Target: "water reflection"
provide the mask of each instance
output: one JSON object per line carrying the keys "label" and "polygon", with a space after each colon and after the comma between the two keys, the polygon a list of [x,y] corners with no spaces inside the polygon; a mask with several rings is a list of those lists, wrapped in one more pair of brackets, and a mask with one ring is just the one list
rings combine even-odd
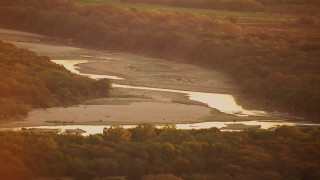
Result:
{"label": "water reflection", "polygon": [[[182,93],[186,95],[189,99],[206,104],[210,107],[218,110],[224,113],[237,115],[238,116],[243,116],[254,115],[258,116],[262,115],[266,115],[267,113],[263,111],[249,110],[242,108],[242,106],[237,104],[233,96],[226,94],[208,93],[198,92],[186,91],[167,89],[146,87],[132,86],[117,84],[112,84],[113,87],[134,89],[147,90],[160,91],[169,92]],[[75,65],[78,64],[92,62],[88,60],[51,60],[55,63],[63,65],[65,68],[74,73],[87,76],[94,79],[106,78],[118,80],[122,80],[124,79],[116,76],[101,75],[80,73]]]}
{"label": "water reflection", "polygon": [[162,91],[167,92],[182,93],[186,95],[190,100],[192,100],[206,104],[210,107],[218,110],[224,113],[237,115],[238,116],[242,116],[255,115],[257,116],[266,115],[267,113],[263,111],[251,110],[246,110],[242,108],[242,106],[237,104],[233,96],[228,94],[208,93],[187,91],[185,91],[168,89],[156,88],[142,87],[136,86],[132,86],[117,84],[112,84],[113,87],[124,88],[136,89],[145,90]]}
{"label": "water reflection", "polygon": [[[246,116],[253,115],[257,116],[266,115],[267,113],[263,111],[252,110],[248,110],[244,109],[241,105],[237,104],[233,96],[228,94],[208,93],[199,92],[185,91],[168,89],[133,86],[124,85],[118,84],[112,84],[113,87],[124,88],[136,89],[145,90],[162,91],[167,92],[182,93],[186,95],[189,99],[206,104],[210,107],[218,110],[224,113],[231,114],[238,116]],[[77,74],[89,76],[91,78],[95,79],[106,78],[118,80],[122,80],[124,79],[116,76],[101,75],[80,73],[75,65],[78,64],[92,62],[88,60],[51,60],[54,62],[62,65],[67,69],[72,72]],[[89,57],[94,57],[92,56],[86,56]]]}
{"label": "water reflection", "polygon": [[[60,129],[62,133],[63,132],[67,129],[76,129],[78,128],[86,131],[87,132],[82,134],[85,136],[92,134],[95,134],[102,133],[104,128],[109,128],[112,126],[108,125],[63,125],[59,126],[43,126],[27,127],[30,128],[51,129]],[[303,122],[295,122],[275,121],[243,121],[239,122],[236,122],[246,125],[261,125],[261,129],[269,129],[284,125],[289,126],[320,126],[320,124],[309,123]],[[202,122],[200,123],[176,124],[177,129],[183,129],[187,130],[194,129],[206,129],[210,128],[215,127],[220,129],[227,126],[227,124],[232,124],[232,122]],[[18,131],[22,129],[20,128],[4,128],[0,130],[3,131]],[[137,126],[135,125],[125,125],[122,127],[127,128],[133,128]],[[155,127],[159,128],[163,128],[164,126],[162,125],[160,125]],[[229,130],[221,130],[224,131],[231,131]]]}
{"label": "water reflection", "polygon": [[117,80],[123,80],[123,78],[117,76],[103,75],[93,74],[81,73],[75,65],[85,63],[92,62],[94,61],[84,60],[53,60],[51,61],[57,64],[63,65],[65,68],[73,73],[74,73],[82,75],[87,76],[93,79],[100,79],[105,78]]}
{"label": "water reflection", "polygon": [[242,108],[242,106],[237,104],[234,97],[232,95],[224,94],[211,93],[193,92],[188,92],[189,99],[207,104],[208,106],[212,108],[217,109],[222,112],[230,114],[234,114],[238,116],[242,116],[242,115],[246,116],[251,115],[266,115],[267,113],[263,111],[251,110],[246,110]]}

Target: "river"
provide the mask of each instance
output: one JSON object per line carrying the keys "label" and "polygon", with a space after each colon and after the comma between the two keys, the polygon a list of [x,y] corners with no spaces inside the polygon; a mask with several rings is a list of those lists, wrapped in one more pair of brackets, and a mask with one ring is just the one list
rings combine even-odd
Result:
{"label": "river", "polygon": [[[162,91],[167,92],[180,93],[185,95],[191,100],[203,103],[208,105],[208,107],[216,109],[221,112],[229,114],[233,114],[237,116],[247,116],[251,115],[256,116],[260,116],[267,115],[266,111],[252,110],[247,110],[237,103],[232,95],[227,94],[211,93],[188,91],[158,88],[147,87],[135,86],[131,86],[113,83],[112,86],[115,87],[120,88],[135,89],[155,91]],[[81,73],[78,69],[76,65],[83,63],[89,63],[89,60],[51,60],[55,63],[63,65],[65,68],[74,73],[87,76],[94,79],[106,78],[110,79],[119,80],[123,80],[123,78],[115,76],[104,75],[90,74]]]}
{"label": "river", "polygon": [[[28,128],[50,129],[59,129],[61,133],[62,132],[63,132],[67,129],[77,129],[77,128],[87,131],[81,135],[83,135],[88,136],[86,135],[97,134],[102,133],[104,128],[108,128],[112,126],[108,125],[59,125],[57,126],[40,126],[30,127]],[[248,125],[260,125],[263,130],[271,129],[277,127],[285,125],[288,126],[320,126],[319,124],[301,122],[275,121],[273,120],[271,121],[241,121],[241,124]],[[177,129],[183,129],[187,130],[194,129],[204,129],[211,128],[215,127],[220,129],[221,128],[225,127],[229,124],[234,124],[234,122],[202,122],[200,123],[192,123],[180,124],[176,124]],[[17,127],[15,128],[6,128],[0,129],[0,131],[17,131],[21,130],[21,127]],[[125,125],[122,127],[127,128],[133,128],[137,126],[135,125]],[[158,125],[157,128],[161,128],[165,126],[162,125]],[[234,131],[232,130],[225,129],[221,131]]]}
{"label": "river", "polygon": [[[253,110],[249,110],[245,109],[235,101],[235,99],[232,95],[228,94],[211,93],[188,91],[177,90],[171,89],[157,88],[125,85],[121,84],[117,84],[113,83],[112,86],[118,88],[137,89],[151,91],[158,91],[178,93],[184,94],[186,96],[191,100],[192,100],[207,104],[210,107],[218,110],[225,113],[229,114],[233,114],[239,116],[247,116],[251,115],[256,116],[261,116],[265,117],[265,120],[246,121],[240,121],[241,124],[250,126],[255,125],[261,126],[261,129],[269,129],[284,125],[289,126],[320,126],[320,124],[317,124],[309,122],[304,122],[277,120],[272,120],[272,118],[268,119],[269,115],[266,111]],[[94,79],[106,78],[118,80],[123,80],[123,78],[115,76],[92,74],[81,73],[76,65],[79,64],[92,62],[88,60],[51,60],[55,63],[63,65],[67,69],[72,72],[82,75],[87,76]],[[82,135],[88,135],[93,134],[102,133],[105,127],[109,128],[111,125],[58,125],[56,126],[42,126],[28,127],[31,128],[60,129],[62,133],[67,129],[75,129],[79,128],[87,131]],[[214,122],[186,123],[182,124],[176,124],[177,129],[199,129],[210,128],[215,127],[220,129],[225,127],[229,124],[236,124],[240,122],[234,122],[216,121]],[[0,129],[5,131],[8,130],[19,130],[23,127],[16,127],[14,128],[6,128]],[[137,125],[124,125],[123,128],[132,128]],[[163,127],[163,125],[156,126],[159,128]]]}
{"label": "river", "polygon": [[[280,118],[280,120],[274,120],[272,113],[259,110],[249,110],[244,108],[236,102],[234,96],[229,94],[225,94],[201,92],[181,90],[176,90],[173,88],[159,88],[136,86],[130,86],[121,84],[121,80],[125,80],[123,77],[107,75],[81,73],[76,65],[78,64],[96,62],[91,60],[85,60],[87,59],[96,58],[96,55],[99,59],[112,60],[120,60],[115,57],[110,57],[104,53],[99,53],[92,56],[82,56],[81,60],[51,60],[58,64],[62,64],[64,67],[72,72],[95,79],[106,78],[117,80],[118,84],[113,83],[112,87],[123,88],[138,89],[150,91],[157,91],[179,93],[183,94],[192,100],[204,103],[211,107],[227,114],[232,114],[238,116],[260,116],[263,121],[259,120],[251,121],[241,121],[242,124],[247,125],[260,125],[262,129],[268,129],[283,125],[292,126],[319,126],[319,124],[309,122],[285,121],[285,118]],[[32,34],[28,34],[29,40],[24,39],[26,35],[20,32],[14,31],[8,35],[9,30],[0,30],[0,35],[2,35],[2,39],[15,44],[20,47],[32,50],[38,53],[38,54],[47,56],[51,58],[56,57],[73,54],[78,55],[82,53],[83,49],[59,45],[43,44],[43,42],[40,43],[39,38],[41,38]],[[111,127],[104,125],[65,125],[63,126],[37,126],[33,128],[55,128],[63,130],[68,129],[74,129],[79,128],[87,131],[84,135],[99,133],[102,133],[103,127]],[[214,122],[188,123],[182,124],[176,124],[178,129],[196,129],[216,127],[219,128],[226,127],[228,124],[239,123],[235,122],[216,121]],[[15,128],[5,128],[0,130],[21,130],[20,126]],[[134,125],[125,125],[124,128],[129,128],[134,127]],[[156,69],[152,69],[149,71],[158,70]]]}
{"label": "river", "polygon": [[[247,116],[251,115],[256,116],[263,116],[268,117],[268,113],[264,111],[256,110],[249,110],[245,109],[235,101],[235,99],[232,95],[228,94],[210,93],[178,90],[170,89],[157,88],[125,85],[121,84],[117,84],[113,83],[112,86],[118,88],[136,89],[152,91],[160,91],[177,93],[181,93],[187,96],[191,100],[192,100],[207,104],[210,107],[218,110],[225,113],[229,114],[233,114],[239,116]],[[319,126],[319,124],[312,123],[308,122],[295,122],[275,120],[264,120],[262,121],[241,121],[241,124],[248,125],[260,125],[262,129],[268,129],[283,125],[292,126]],[[94,79],[105,78],[120,80],[124,78],[114,76],[91,74],[80,73],[76,65],[83,63],[89,63],[89,60],[51,60],[54,62],[62,65],[67,69],[75,73],[87,76]],[[219,128],[225,127],[229,124],[236,123],[232,122],[218,121],[216,122],[187,123],[185,124],[176,124],[177,129],[197,129],[210,128],[214,127]],[[104,127],[109,127],[111,126],[99,125],[68,125],[64,126],[39,126],[39,128],[55,128],[63,130],[68,129],[72,129],[79,128],[88,132],[83,134],[86,135],[98,133],[102,133]],[[125,125],[124,128],[130,128],[134,127],[134,125]],[[162,127],[161,125],[156,127]]]}

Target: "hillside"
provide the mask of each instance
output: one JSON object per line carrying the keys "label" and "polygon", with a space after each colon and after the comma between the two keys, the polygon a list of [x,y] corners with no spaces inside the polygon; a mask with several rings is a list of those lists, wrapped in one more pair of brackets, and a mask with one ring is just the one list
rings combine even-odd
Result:
{"label": "hillside", "polygon": [[49,58],[38,56],[34,53],[30,51],[18,48],[10,44],[6,43],[0,41],[0,107],[0,121],[8,121],[13,118],[24,117],[33,108],[42,108],[56,106],[63,106],[76,104],[86,99],[102,97],[106,97],[110,88],[109,82],[106,80],[94,80],[71,73],[62,66],[52,63]]}

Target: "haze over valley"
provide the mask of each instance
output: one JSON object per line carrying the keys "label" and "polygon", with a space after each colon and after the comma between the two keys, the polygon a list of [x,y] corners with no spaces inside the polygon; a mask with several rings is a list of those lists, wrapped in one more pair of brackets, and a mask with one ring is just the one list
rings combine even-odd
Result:
{"label": "haze over valley", "polygon": [[1,0],[0,6],[0,179],[145,179],[315,179],[319,178],[320,100],[320,5],[318,1],[218,0],[191,1],[109,0]]}

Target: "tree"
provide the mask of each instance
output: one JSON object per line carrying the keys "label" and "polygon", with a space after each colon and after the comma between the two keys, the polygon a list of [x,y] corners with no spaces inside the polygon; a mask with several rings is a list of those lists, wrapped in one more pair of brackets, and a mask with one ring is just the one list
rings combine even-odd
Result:
{"label": "tree", "polygon": [[123,126],[116,125],[113,125],[109,128],[104,128],[103,130],[103,134],[107,140],[115,142],[126,141],[130,141],[131,139],[131,134],[128,129],[123,128]]}
{"label": "tree", "polygon": [[155,126],[150,124],[141,124],[139,125],[135,128],[131,130],[132,134],[132,139],[138,141],[144,141],[153,136],[154,134]]}
{"label": "tree", "polygon": [[163,179],[168,180],[182,180],[182,178],[176,176],[171,174],[153,174],[151,175],[147,175],[143,176],[141,180],[165,180]]}

